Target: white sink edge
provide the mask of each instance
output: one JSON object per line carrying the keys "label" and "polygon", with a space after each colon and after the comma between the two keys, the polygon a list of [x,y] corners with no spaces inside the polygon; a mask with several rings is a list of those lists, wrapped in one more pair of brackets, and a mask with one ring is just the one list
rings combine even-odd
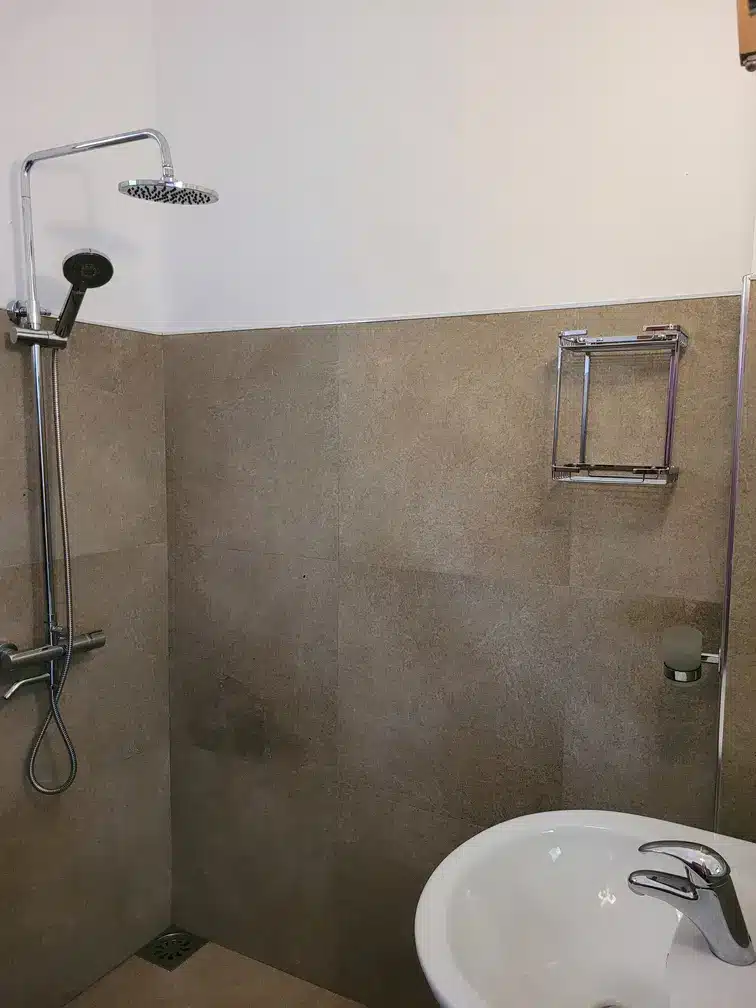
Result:
{"label": "white sink edge", "polygon": [[[628,836],[637,836],[639,844],[649,840],[674,839],[678,836],[715,847],[729,860],[739,849],[753,851],[753,844],[729,836],[665,821],[631,814],[598,810],[568,810],[563,811],[537,813],[506,821],[484,830],[451,852],[432,873],[419,900],[415,916],[415,938],[417,953],[426,977],[433,977],[434,992],[439,1001],[463,1004],[468,1008],[489,1008],[488,1004],[468,983],[455,966],[447,941],[447,922],[443,910],[445,899],[458,879],[460,870],[467,864],[472,853],[482,854],[487,848],[494,848],[499,842],[499,835],[503,832],[512,837],[519,833],[532,835],[535,827],[540,835],[551,829],[574,826],[619,831]],[[445,954],[439,955],[439,949],[445,950]]]}

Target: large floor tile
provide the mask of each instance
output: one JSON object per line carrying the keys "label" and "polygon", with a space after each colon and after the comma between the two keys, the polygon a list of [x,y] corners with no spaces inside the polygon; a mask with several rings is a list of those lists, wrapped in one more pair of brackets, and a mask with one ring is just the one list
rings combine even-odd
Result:
{"label": "large floor tile", "polygon": [[210,942],[178,968],[169,973],[134,956],[71,1003],[70,1008],[132,1008],[136,1004],[151,1008],[283,1008],[360,1008],[353,1002]]}

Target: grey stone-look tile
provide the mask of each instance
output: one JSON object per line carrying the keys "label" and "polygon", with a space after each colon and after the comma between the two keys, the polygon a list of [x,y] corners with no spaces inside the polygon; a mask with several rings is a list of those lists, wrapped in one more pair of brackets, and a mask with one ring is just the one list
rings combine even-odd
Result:
{"label": "grey stone-look tile", "polygon": [[16,792],[14,802],[7,801],[0,816],[0,855],[6,867],[0,882],[0,899],[4,908],[0,929],[6,967],[0,971],[0,1000],[17,1008],[58,1008],[166,926],[170,915],[170,854],[167,749],[146,752],[126,761],[106,759],[86,767],[64,799],[53,799]]}
{"label": "grey stone-look tile", "polygon": [[436,1004],[420,969],[414,942],[414,918],[417,902],[428,877],[448,854],[479,831],[479,827],[435,813],[422,811],[404,801],[386,801],[370,789],[344,792],[342,799],[331,904],[337,923],[338,957],[333,988],[374,1008],[431,1008]]}
{"label": "grey stone-look tile", "polygon": [[[103,629],[107,638],[106,647],[75,657],[61,701],[62,715],[74,740],[82,775],[104,760],[113,761],[168,744],[167,595],[165,546],[159,546],[76,558],[73,571],[75,632]],[[10,802],[27,789],[24,776],[30,743],[47,708],[47,692],[42,685],[19,691],[11,702],[0,707],[3,758],[0,762],[0,791]],[[0,570],[0,599],[6,598],[1,635],[23,649],[43,643],[41,568],[24,567]],[[68,775],[68,760],[57,731],[51,730],[38,759],[37,773],[43,782],[54,782]],[[58,570],[60,613],[63,617],[63,593]],[[2,682],[3,691],[16,677],[5,675]]]}
{"label": "grey stone-look tile", "polygon": [[[167,561],[165,545],[156,545],[77,558],[73,568],[76,632],[103,629],[107,638],[106,647],[75,657],[62,705],[69,728],[77,740],[77,752],[84,768],[106,756],[126,758],[169,742],[167,621]],[[63,593],[59,568],[59,598],[62,607]]]}
{"label": "grey stone-look tile", "polygon": [[[0,709],[0,857],[5,868],[0,893],[5,912],[0,929],[6,967],[0,971],[0,1001],[15,1008],[57,1008],[166,925],[170,915],[170,864],[165,545],[108,553],[114,547],[165,542],[165,498],[162,354],[160,338],[78,325],[66,352],[59,357],[72,541],[76,630],[104,628],[109,638],[106,649],[75,660],[61,706],[80,758],[78,779],[64,796],[51,798],[35,794],[24,777],[31,742],[47,710],[47,693],[42,685],[22,691]],[[28,352],[12,350],[5,356],[0,384],[4,422],[0,440],[4,480],[0,548],[0,566],[0,636],[23,648],[43,643],[41,568],[30,565],[41,556],[36,486],[36,446],[31,413],[31,377]],[[51,731],[41,751],[37,772],[43,781],[64,779],[69,769],[55,731]],[[4,675],[3,691],[14,678]]]}
{"label": "grey stone-look tile", "polygon": [[333,761],[336,712],[337,605],[335,564],[326,560],[294,559],[207,547],[175,551],[173,563],[172,689],[174,738],[206,749],[254,759],[273,768]]}
{"label": "grey stone-look tile", "polygon": [[[613,306],[580,310],[579,322],[593,334],[636,333],[659,319],[682,324],[692,339],[681,363],[673,463],[680,468],[680,479],[672,489],[564,487],[579,494],[572,511],[570,584],[583,588],[721,600],[727,528],[738,331],[738,298],[716,298],[668,303]],[[622,381],[612,363],[623,368],[623,362],[608,362],[593,382],[590,421],[597,456],[592,461],[642,463],[640,452],[653,452],[658,446],[658,426],[663,424],[665,358],[659,358],[657,375],[649,363],[632,365],[632,380]],[[618,459],[607,457],[611,451],[626,455]]]}
{"label": "grey stone-look tile", "polygon": [[708,669],[702,682],[688,686],[673,685],[664,678],[660,642],[666,627],[689,622],[703,630],[707,650],[717,650],[719,638],[719,607],[669,598],[649,598],[611,593],[573,592],[571,601],[570,688],[565,709],[564,784],[563,800],[566,807],[605,808],[635,813],[712,829],[714,784],[716,769],[716,718],[718,687],[716,675]]}
{"label": "grey stone-look tile", "polygon": [[565,589],[501,584],[457,576],[392,570],[354,565],[343,568],[340,590],[339,643],[339,706],[340,768],[344,779],[405,798],[430,811],[487,825],[518,815],[557,806],[561,795],[562,711],[569,666],[567,595]]}
{"label": "grey stone-look tile", "polygon": [[[75,555],[166,541],[164,399],[161,338],[89,325],[76,326],[67,349],[58,356],[72,549]],[[0,528],[0,565],[37,561],[41,555],[37,490],[37,451],[35,426],[31,408],[32,383],[28,352],[14,348],[4,357],[2,392],[7,421],[0,436],[0,457],[4,474]],[[52,450],[50,458],[52,506],[57,508]],[[49,358],[45,357],[45,372],[49,373]]]}
{"label": "grey stone-look tile", "polygon": [[171,478],[168,492],[171,511],[171,536],[176,545],[217,545],[232,549],[248,549],[326,559],[335,559],[337,550],[336,531],[338,501],[336,489],[338,480],[337,468],[316,451],[309,460],[281,466],[275,463],[259,465],[249,471],[218,465],[199,473],[189,471]]}
{"label": "grey stone-look tile", "polygon": [[751,841],[756,841],[756,779],[754,754],[756,750],[756,725],[754,721],[752,697],[756,678],[756,654],[745,651],[733,651],[728,662],[728,684],[725,715],[725,726],[721,799],[721,819],[719,827],[722,832]]}
{"label": "grey stone-look tile", "polygon": [[201,360],[207,360],[210,380],[196,382],[197,361],[187,356],[183,341],[169,340],[167,354],[168,487],[173,539],[179,544],[210,545],[336,559],[338,486],[337,397],[334,332],[305,330],[283,331],[278,338],[253,333],[232,342],[222,338],[216,354],[231,358],[211,367],[204,341],[195,341]]}
{"label": "grey stone-look tile", "polygon": [[557,336],[561,329],[575,327],[573,312],[534,312],[505,315],[406,321],[341,327],[340,332],[340,430],[341,434],[340,551],[346,560],[383,566],[567,584],[570,497],[551,483],[550,462]]}
{"label": "grey stone-look tile", "polygon": [[[13,810],[25,792],[25,768],[31,740],[38,727],[46,699],[45,689],[40,687],[19,692],[11,703],[2,702],[0,706],[0,818],[8,810]],[[23,648],[42,643],[41,632],[43,621],[41,579],[41,569],[25,566],[0,568],[0,611],[2,618],[0,625],[0,637]],[[3,673],[0,682],[1,692],[5,691],[19,676]]]}
{"label": "grey stone-look tile", "polygon": [[162,400],[164,383],[163,376],[163,336],[139,331],[120,329],[88,323],[77,323],[65,351],[59,356],[61,385],[80,390],[96,389],[131,398],[136,394],[146,405]]}
{"label": "grey stone-look tile", "polygon": [[247,761],[178,745],[173,754],[173,816],[175,836],[174,913],[179,926],[204,929],[204,934],[238,951],[375,1007],[433,1005],[416,957],[413,936],[414,908],[427,878],[448,853],[477,832],[479,827],[420,810],[405,802],[382,798],[371,790],[343,788],[328,774],[306,772],[297,791],[280,787]]}
{"label": "grey stone-look tile", "polygon": [[165,465],[165,438],[162,400],[151,399],[132,384],[125,393],[96,389],[81,391],[67,384],[62,390],[67,487],[72,549],[76,555],[166,542]]}
{"label": "grey stone-look tile", "polygon": [[290,372],[293,357],[300,368],[333,364],[337,361],[338,348],[335,326],[306,326],[302,327],[182,334],[166,337],[164,344],[166,356],[166,384],[170,397],[183,394],[188,390],[201,388],[208,382],[233,382],[259,379],[261,375],[285,375]]}
{"label": "grey stone-look tile", "polygon": [[301,773],[297,790],[281,787],[277,778],[264,777],[252,763],[228,755],[206,752],[195,747],[177,746],[173,749],[174,915],[176,925],[197,931],[217,942],[315,983],[328,987],[335,974],[335,909],[332,902],[332,878],[335,836],[338,824],[338,806],[333,777],[321,772]]}
{"label": "grey stone-look tile", "polygon": [[[0,970],[0,1001],[21,1008],[57,1008],[169,922],[170,862],[165,636],[165,549],[156,557],[148,550],[126,555],[80,558],[74,569],[78,613],[83,621],[100,619],[110,635],[107,649],[76,661],[61,705],[80,758],[79,778],[61,798],[46,798],[33,793],[24,777],[30,744],[48,705],[42,686],[22,691],[0,708],[0,854],[6,870],[0,883],[0,899],[5,909],[0,935],[8,968]],[[41,569],[26,567],[0,569],[0,610],[3,614],[2,636],[25,648],[41,641]],[[64,777],[69,770],[53,731],[37,765],[42,781]],[[5,676],[3,690],[13,680]]]}
{"label": "grey stone-look tile", "polygon": [[38,503],[38,478],[32,467],[33,458],[13,457],[0,458],[0,471],[3,477],[0,486],[0,567],[29,564],[41,555],[39,545],[41,536]]}
{"label": "grey stone-look tile", "polygon": [[0,400],[2,404],[3,422],[0,426],[0,459],[23,459],[27,450],[27,439],[31,431],[32,393],[30,355],[28,349],[11,345],[4,337],[2,342],[3,358],[0,370]]}

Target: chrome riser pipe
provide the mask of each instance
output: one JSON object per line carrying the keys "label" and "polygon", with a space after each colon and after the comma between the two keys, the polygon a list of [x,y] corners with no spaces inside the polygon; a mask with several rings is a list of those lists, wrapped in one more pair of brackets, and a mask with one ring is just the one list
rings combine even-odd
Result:
{"label": "chrome riser pipe", "polygon": [[[53,519],[51,507],[50,491],[45,390],[41,347],[36,343],[31,349],[33,384],[34,413],[38,469],[43,578],[45,609],[45,635],[49,645],[56,644],[57,621],[54,578],[54,560]],[[54,666],[51,662],[49,669],[52,682]]]}

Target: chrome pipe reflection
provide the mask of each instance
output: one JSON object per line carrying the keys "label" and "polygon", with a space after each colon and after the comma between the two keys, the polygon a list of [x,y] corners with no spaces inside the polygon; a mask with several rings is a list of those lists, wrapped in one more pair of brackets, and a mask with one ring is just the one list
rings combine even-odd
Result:
{"label": "chrome pipe reflection", "polygon": [[756,278],[755,274],[747,274],[743,280],[740,315],[736,410],[733,437],[732,461],[728,529],[724,577],[720,651],[720,674],[717,743],[717,766],[714,803],[714,826],[716,831],[721,831],[722,801],[722,779],[724,764],[725,724],[728,677],[729,640],[736,526],[740,481],[740,445],[743,427],[745,376],[751,297],[751,286]]}

